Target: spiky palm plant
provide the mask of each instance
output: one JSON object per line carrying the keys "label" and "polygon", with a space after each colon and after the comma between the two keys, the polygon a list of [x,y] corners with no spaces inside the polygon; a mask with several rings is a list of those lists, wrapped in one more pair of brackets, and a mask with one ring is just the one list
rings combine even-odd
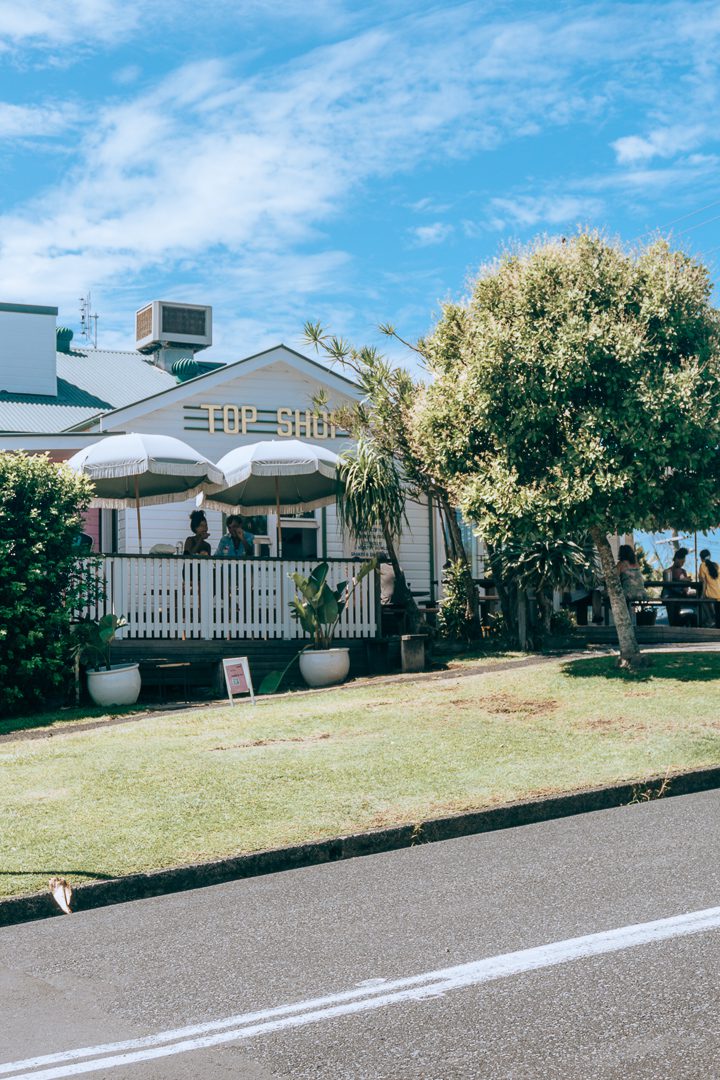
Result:
{"label": "spiky palm plant", "polygon": [[408,586],[397,555],[397,544],[405,517],[405,499],[399,467],[395,458],[370,438],[360,437],[355,447],[340,456],[338,471],[343,489],[338,501],[338,514],[341,524],[361,543],[368,543],[376,526],[381,528],[387,553],[395,574],[395,592],[406,611],[411,632],[416,632],[421,622],[420,612]]}

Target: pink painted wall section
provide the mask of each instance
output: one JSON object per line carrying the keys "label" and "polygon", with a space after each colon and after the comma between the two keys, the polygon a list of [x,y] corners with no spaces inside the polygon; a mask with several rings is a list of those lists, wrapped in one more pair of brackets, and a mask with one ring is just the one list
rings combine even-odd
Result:
{"label": "pink painted wall section", "polygon": [[93,538],[93,551],[97,553],[100,549],[100,510],[96,508],[91,508],[86,512],[85,519],[85,523],[83,531]]}
{"label": "pink painted wall section", "polygon": [[[83,530],[85,532],[93,538],[93,551],[100,551],[100,510],[96,508],[87,510],[85,516]],[[68,459],[80,448],[63,450],[53,449],[45,451],[39,451],[47,454],[50,459],[54,462],[59,463]]]}

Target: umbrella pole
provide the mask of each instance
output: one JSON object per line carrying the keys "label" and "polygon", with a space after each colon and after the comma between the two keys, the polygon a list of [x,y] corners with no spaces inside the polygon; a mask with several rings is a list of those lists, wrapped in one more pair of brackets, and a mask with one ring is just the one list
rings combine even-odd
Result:
{"label": "umbrella pole", "polygon": [[135,493],[136,511],[138,532],[139,548],[139,553],[142,554],[142,544],[141,521],[139,497],[139,479],[136,475],[134,479],[135,489]]}
{"label": "umbrella pole", "polygon": [[282,551],[282,534],[280,516],[279,478],[275,477],[276,504],[277,524],[277,535],[278,557],[281,557]]}

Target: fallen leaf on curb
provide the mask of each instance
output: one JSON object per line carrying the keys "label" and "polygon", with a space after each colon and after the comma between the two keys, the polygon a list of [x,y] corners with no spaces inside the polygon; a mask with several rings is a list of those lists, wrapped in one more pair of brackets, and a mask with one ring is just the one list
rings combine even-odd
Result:
{"label": "fallen leaf on curb", "polygon": [[53,897],[58,905],[64,913],[71,914],[72,889],[65,878],[54,877],[49,880],[48,887]]}

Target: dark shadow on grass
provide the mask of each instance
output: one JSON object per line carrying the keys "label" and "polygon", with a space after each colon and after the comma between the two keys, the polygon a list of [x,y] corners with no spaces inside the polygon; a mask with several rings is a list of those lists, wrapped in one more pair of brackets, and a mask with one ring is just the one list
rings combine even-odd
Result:
{"label": "dark shadow on grass", "polygon": [[75,878],[82,877],[95,880],[114,880],[116,875],[109,874],[92,870],[58,868],[44,869],[41,868],[33,870],[4,870],[0,871],[0,877],[20,877],[24,876],[35,877],[39,875],[60,876],[68,878]]}
{"label": "dark shadow on grass", "polygon": [[631,682],[646,682],[658,679],[669,679],[688,682],[706,682],[720,680],[720,653],[685,653],[669,654],[645,653],[649,666],[635,670],[619,669],[616,657],[596,657],[570,661],[562,665],[561,670],[564,675],[583,678],[594,677]]}
{"label": "dark shadow on grass", "polygon": [[147,707],[144,703],[133,706],[113,706],[110,710],[106,707],[95,707],[59,709],[53,712],[23,715],[0,720],[0,736],[12,735],[17,732],[30,731],[41,728],[55,729],[60,728],[69,722],[83,720],[91,721],[108,720],[130,716],[138,712],[146,711]]}

